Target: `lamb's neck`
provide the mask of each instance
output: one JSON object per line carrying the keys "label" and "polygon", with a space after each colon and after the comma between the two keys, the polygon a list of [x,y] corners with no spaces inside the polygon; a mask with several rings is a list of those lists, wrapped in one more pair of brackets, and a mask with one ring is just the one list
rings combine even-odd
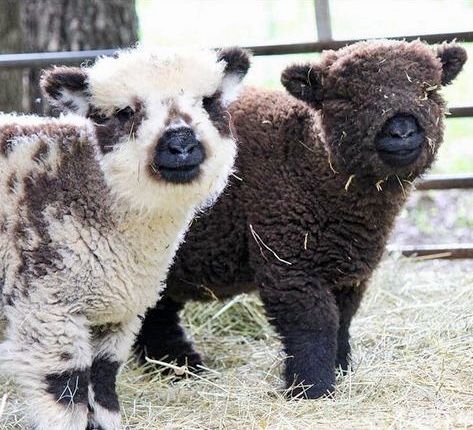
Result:
{"label": "lamb's neck", "polygon": [[117,229],[119,233],[131,247],[135,248],[138,252],[148,254],[150,258],[157,258],[161,255],[173,255],[179,244],[182,240],[185,232],[192,218],[192,211],[185,211],[157,211],[150,213],[145,213],[137,211],[131,211],[121,214],[117,221]]}

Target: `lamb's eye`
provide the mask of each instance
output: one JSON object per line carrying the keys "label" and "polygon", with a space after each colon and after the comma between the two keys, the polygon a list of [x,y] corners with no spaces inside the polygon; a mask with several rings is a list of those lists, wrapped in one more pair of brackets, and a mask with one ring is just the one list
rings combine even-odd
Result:
{"label": "lamb's eye", "polygon": [[337,91],[336,96],[335,98],[343,100],[351,100],[350,93],[346,90],[344,89],[342,89]]}
{"label": "lamb's eye", "polygon": [[89,116],[92,121],[97,124],[104,124],[109,118],[104,114],[97,111],[95,112],[90,114]]}
{"label": "lamb's eye", "polygon": [[130,107],[128,106],[124,108],[119,110],[115,113],[115,117],[121,122],[125,122],[132,118],[134,114],[134,110]]}
{"label": "lamb's eye", "polygon": [[217,100],[217,96],[213,95],[215,96],[205,97],[203,98],[202,103],[203,106],[206,111],[209,112],[209,110],[212,110],[212,108],[215,108],[215,104]]}
{"label": "lamb's eye", "polygon": [[204,107],[208,105],[213,102],[213,97],[203,97],[202,102]]}

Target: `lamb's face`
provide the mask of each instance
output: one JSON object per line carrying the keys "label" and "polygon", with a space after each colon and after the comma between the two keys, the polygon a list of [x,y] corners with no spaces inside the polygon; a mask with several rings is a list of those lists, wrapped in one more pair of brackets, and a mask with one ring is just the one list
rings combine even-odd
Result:
{"label": "lamb's face", "polygon": [[225,107],[235,98],[241,80],[247,72],[249,65],[248,54],[238,48],[218,52],[208,51],[181,52],[132,50],[122,52],[115,58],[101,58],[91,68],[58,68],[46,73],[43,79],[43,87],[47,95],[58,107],[89,117],[95,128],[104,174],[112,190],[137,208],[150,210],[167,206],[178,206],[184,200],[187,206],[191,201],[204,206],[221,192],[232,169],[236,150],[231,131],[230,118]]}
{"label": "lamb's face", "polygon": [[413,178],[424,171],[432,162],[443,137],[444,101],[438,92],[442,86],[451,82],[460,71],[466,59],[466,52],[457,45],[444,45],[435,50],[420,42],[377,41],[358,43],[335,52],[331,51],[323,54],[320,63],[306,66],[294,66],[283,73],[283,82],[290,92],[321,110],[321,121],[323,137],[334,162],[338,168],[359,176],[373,176],[380,179],[393,175],[405,178]]}

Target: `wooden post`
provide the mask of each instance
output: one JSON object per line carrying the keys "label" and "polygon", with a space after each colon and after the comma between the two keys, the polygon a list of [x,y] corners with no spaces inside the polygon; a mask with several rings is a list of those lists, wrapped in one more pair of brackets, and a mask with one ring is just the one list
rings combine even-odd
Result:
{"label": "wooden post", "polygon": [[316,17],[317,35],[318,41],[328,41],[332,40],[332,34],[330,13],[329,0],[314,0],[315,11]]}

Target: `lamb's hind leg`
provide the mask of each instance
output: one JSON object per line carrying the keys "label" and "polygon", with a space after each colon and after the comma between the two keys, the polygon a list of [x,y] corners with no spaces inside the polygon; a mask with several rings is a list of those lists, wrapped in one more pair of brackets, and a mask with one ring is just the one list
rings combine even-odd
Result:
{"label": "lamb's hind leg", "polygon": [[337,306],[339,313],[339,324],[337,346],[337,350],[336,367],[339,367],[343,373],[347,371],[350,365],[351,357],[351,351],[349,330],[352,319],[359,307],[365,290],[366,290],[366,282],[362,282],[361,284],[352,286],[341,287],[334,290]]}
{"label": "lamb's hind leg", "polygon": [[101,326],[93,328],[93,339],[94,357],[91,372],[91,383],[89,391],[89,406],[91,413],[89,421],[89,429],[109,430],[118,430],[121,428],[120,419],[120,409],[118,397],[116,391],[116,380],[118,372],[120,368],[127,358],[141,324],[141,320],[137,317],[129,321],[119,324]]}
{"label": "lamb's hind leg", "polygon": [[2,357],[7,370],[13,374],[23,391],[25,405],[27,409],[32,428],[36,430],[85,430],[87,423],[88,407],[88,390],[91,360],[91,353],[88,328],[84,317],[76,314],[70,314],[58,306],[43,306],[39,309],[26,306],[7,306],[8,327],[5,342],[2,346]]}
{"label": "lamb's hind leg", "polygon": [[157,304],[155,308],[148,310],[146,316],[135,346],[138,354],[143,362],[145,361],[145,356],[156,360],[164,360],[168,362],[176,362],[179,367],[185,365],[198,371],[198,365],[202,364],[201,356],[195,351],[191,342],[187,339],[183,328],[180,323],[179,313],[185,304],[173,300],[170,297],[164,296]]}

